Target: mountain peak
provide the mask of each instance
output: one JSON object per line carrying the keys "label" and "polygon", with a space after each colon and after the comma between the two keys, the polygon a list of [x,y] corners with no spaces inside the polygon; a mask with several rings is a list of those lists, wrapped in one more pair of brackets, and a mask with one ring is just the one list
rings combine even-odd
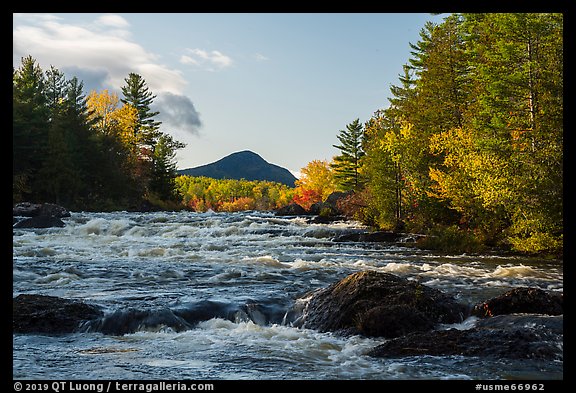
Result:
{"label": "mountain peak", "polygon": [[276,165],[269,163],[259,155],[249,150],[245,150],[233,153],[215,162],[197,167],[180,170],[177,172],[181,175],[198,176],[203,176],[218,179],[236,179],[273,181],[293,187],[294,183],[297,179],[286,169]]}

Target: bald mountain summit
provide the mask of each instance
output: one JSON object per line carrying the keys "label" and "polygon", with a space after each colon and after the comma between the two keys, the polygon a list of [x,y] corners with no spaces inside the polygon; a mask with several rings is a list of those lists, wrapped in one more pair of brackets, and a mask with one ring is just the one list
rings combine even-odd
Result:
{"label": "bald mountain summit", "polygon": [[286,185],[290,187],[294,187],[294,183],[297,179],[286,169],[276,165],[269,163],[256,153],[249,151],[239,151],[231,154],[215,162],[197,167],[193,168],[178,170],[178,174],[198,177],[203,176],[216,179],[256,180],[277,182]]}

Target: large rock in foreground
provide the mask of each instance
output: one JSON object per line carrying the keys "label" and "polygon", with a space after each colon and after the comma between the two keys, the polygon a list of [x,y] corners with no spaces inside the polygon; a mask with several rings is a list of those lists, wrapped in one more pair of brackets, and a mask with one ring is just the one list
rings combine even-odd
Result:
{"label": "large rock in foreground", "polygon": [[454,323],[461,322],[468,307],[457,302],[451,297],[437,290],[391,274],[372,271],[362,271],[351,275],[328,287],[314,293],[303,311],[303,315],[295,321],[293,325],[324,331],[330,331],[376,337],[398,337],[413,332],[429,331],[440,323]]}
{"label": "large rock in foreground", "polygon": [[58,297],[32,294],[23,294],[13,298],[13,332],[18,333],[39,333],[56,334],[71,333],[77,331],[82,324],[88,321],[95,320],[103,315],[102,311],[95,306],[86,304],[81,301],[60,298]]}

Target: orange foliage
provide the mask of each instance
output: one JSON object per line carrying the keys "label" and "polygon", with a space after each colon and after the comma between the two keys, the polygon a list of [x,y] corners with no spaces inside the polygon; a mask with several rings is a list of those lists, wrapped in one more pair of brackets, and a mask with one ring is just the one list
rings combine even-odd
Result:
{"label": "orange foliage", "polygon": [[304,208],[304,209],[309,210],[312,204],[322,201],[322,194],[316,190],[307,189],[300,186],[295,189],[295,193],[293,198],[293,202],[298,204]]}

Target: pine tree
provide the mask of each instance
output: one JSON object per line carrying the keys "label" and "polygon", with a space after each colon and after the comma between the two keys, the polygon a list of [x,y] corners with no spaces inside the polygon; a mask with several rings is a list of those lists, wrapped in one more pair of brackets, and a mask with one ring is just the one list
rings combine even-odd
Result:
{"label": "pine tree", "polygon": [[48,105],[50,112],[50,119],[45,161],[39,169],[38,192],[43,200],[51,201],[71,207],[83,207],[81,202],[86,196],[86,190],[91,189],[92,184],[87,181],[91,178],[92,170],[86,164],[86,160],[90,153],[92,145],[88,139],[89,129],[89,124],[87,120],[87,108],[82,83],[75,77],[66,82],[63,74],[52,66],[46,73]]}
{"label": "pine tree", "polygon": [[174,141],[172,137],[160,131],[161,122],[153,120],[160,112],[152,112],[150,108],[156,96],[149,90],[144,79],[139,74],[131,73],[125,80],[126,84],[122,89],[124,97],[121,101],[134,107],[138,113],[138,120],[134,129],[134,134],[140,149],[141,180],[149,197],[153,196],[165,199],[172,199],[173,195],[174,178],[176,174],[174,161],[176,150],[186,146],[178,141]]}
{"label": "pine tree", "polygon": [[156,97],[148,88],[144,79],[138,74],[134,73],[130,73],[128,77],[125,79],[126,85],[121,88],[124,98],[121,99],[122,103],[132,105],[138,112],[138,121],[135,128],[135,134],[143,147],[148,150],[148,154],[152,154],[153,149],[161,134],[159,130],[161,123],[153,119],[160,112],[152,112],[150,107]]}
{"label": "pine tree", "polygon": [[41,68],[31,56],[23,57],[21,67],[13,71],[13,173],[13,198],[15,202],[25,198],[30,198],[35,186],[38,170],[43,164],[45,157],[48,135],[49,113],[46,103],[45,84],[45,77]]}
{"label": "pine tree", "polygon": [[360,169],[362,164],[361,160],[365,153],[363,149],[364,132],[363,127],[358,118],[346,126],[346,130],[340,130],[339,134],[337,137],[340,142],[340,145],[332,145],[341,151],[341,155],[335,156],[331,165],[334,171],[334,177],[341,190],[345,191],[358,189],[362,184]]}
{"label": "pine tree", "polygon": [[175,154],[175,150],[185,147],[183,143],[176,141],[168,134],[162,134],[159,138],[154,150],[154,163],[152,176],[150,184],[150,191],[163,200],[175,200],[175,184],[174,180],[176,176]]}

